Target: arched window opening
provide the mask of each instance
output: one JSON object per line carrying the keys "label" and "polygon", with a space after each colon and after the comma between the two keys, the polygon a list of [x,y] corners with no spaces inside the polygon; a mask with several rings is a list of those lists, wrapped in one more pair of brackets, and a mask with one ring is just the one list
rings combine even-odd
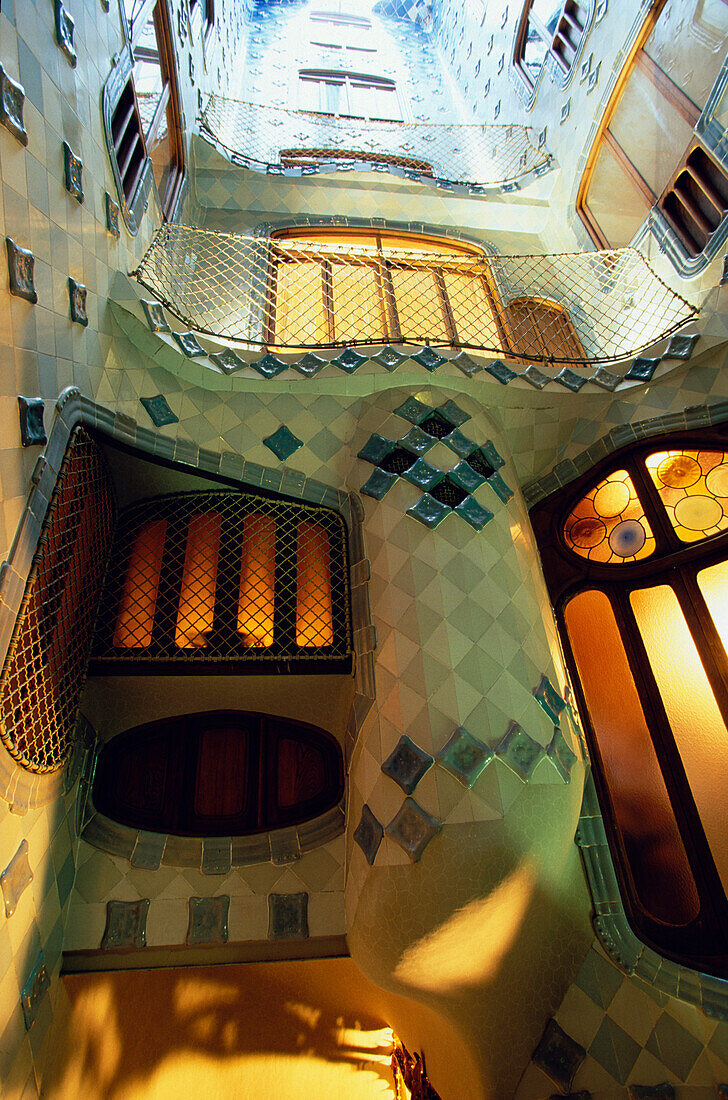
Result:
{"label": "arched window opening", "polygon": [[728,432],[716,431],[642,442],[602,462],[595,470],[532,509],[532,519],[589,740],[597,789],[628,919],[638,937],[678,963],[728,978],[728,833],[725,827],[724,791],[728,775]]}
{"label": "arched window opening", "polygon": [[587,0],[527,0],[524,5],[516,41],[513,61],[516,71],[530,90],[535,90],[547,58],[551,56],[558,70],[564,78],[569,75],[576,59],[588,26],[590,17],[590,6]]}

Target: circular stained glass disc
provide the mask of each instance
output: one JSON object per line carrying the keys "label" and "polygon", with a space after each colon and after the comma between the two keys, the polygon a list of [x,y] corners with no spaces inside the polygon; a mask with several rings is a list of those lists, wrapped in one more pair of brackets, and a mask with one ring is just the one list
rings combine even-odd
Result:
{"label": "circular stained glass disc", "polygon": [[723,510],[719,502],[711,497],[700,495],[683,497],[675,506],[675,517],[678,524],[688,530],[699,532],[708,531],[719,523],[723,516]]}
{"label": "circular stained glass disc", "polygon": [[670,488],[686,488],[696,483],[701,476],[702,471],[698,462],[692,457],[685,455],[671,455],[664,459],[658,467],[657,474],[661,481]]}
{"label": "circular stained glass disc", "polygon": [[710,470],[706,477],[706,485],[710,492],[719,497],[728,497],[728,463],[723,463]]}
{"label": "circular stained glass disc", "polygon": [[603,522],[595,517],[587,517],[577,520],[568,531],[568,537],[574,545],[582,549],[589,549],[597,545],[605,538],[606,528]]}
{"label": "circular stained glass disc", "polygon": [[609,537],[609,544],[614,554],[623,558],[631,557],[637,554],[645,544],[646,534],[643,525],[636,520],[626,520],[616,525]]}
{"label": "circular stained glass disc", "polygon": [[598,515],[605,518],[611,518],[620,515],[629,504],[630,494],[627,484],[619,481],[605,483],[596,493],[594,499],[594,506]]}

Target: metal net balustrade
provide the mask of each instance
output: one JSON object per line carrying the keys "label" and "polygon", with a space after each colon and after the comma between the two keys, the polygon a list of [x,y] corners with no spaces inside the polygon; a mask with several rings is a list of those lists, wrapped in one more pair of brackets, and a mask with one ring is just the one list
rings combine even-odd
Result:
{"label": "metal net balustrade", "polygon": [[390,344],[472,349],[526,362],[581,365],[623,361],[673,333],[698,311],[661,281],[640,252],[633,249],[543,256],[488,256],[460,251],[433,251],[433,244],[400,248],[316,240],[260,238],[167,224],[157,232],[136,274],[139,281],[187,326],[203,334],[248,345],[281,349],[330,348]]}
{"label": "metal net balustrade", "polygon": [[245,671],[245,666],[289,662],[305,671],[317,671],[322,660],[340,664],[351,656],[346,532],[342,518],[331,510],[242,492],[216,491],[169,494],[131,506],[119,518],[98,618],[92,668],[96,672],[136,671],[145,663],[152,671],[179,671],[180,664],[200,666],[212,663],[217,671]]}
{"label": "metal net balustrade", "polygon": [[85,676],[99,594],[115,517],[115,506],[108,471],[101,450],[80,428],[75,434],[64,459],[37,548],[0,682],[0,739],[16,762],[34,773],[54,772],[65,763],[70,754],[81,689]]}
{"label": "metal net balustrade", "polygon": [[367,164],[395,170],[406,177],[449,185],[464,185],[475,192],[512,185],[535,171],[546,170],[551,156],[533,142],[532,131],[524,125],[415,123],[358,119],[261,105],[212,95],[200,119],[200,132],[236,164],[262,172],[281,172],[290,166],[306,171],[324,171]]}

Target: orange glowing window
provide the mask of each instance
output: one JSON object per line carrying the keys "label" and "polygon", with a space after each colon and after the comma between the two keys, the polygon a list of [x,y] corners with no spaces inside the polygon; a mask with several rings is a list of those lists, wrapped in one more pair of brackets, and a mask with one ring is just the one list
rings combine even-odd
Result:
{"label": "orange glowing window", "polygon": [[275,579],[276,521],[274,517],[259,513],[251,513],[244,518],[237,624],[237,629],[246,647],[269,647],[274,644]]}
{"label": "orange glowing window", "polygon": [[563,526],[566,545],[579,556],[603,563],[619,563],[640,560],[649,556],[655,548],[655,539],[631,477],[627,470],[622,469],[614,472],[591,489],[572,510]]}
{"label": "orange glowing window", "polygon": [[221,517],[216,511],[195,515],[190,519],[174,643],[181,648],[197,648],[206,646],[213,627],[220,543]]}
{"label": "orange glowing window", "polygon": [[124,648],[145,648],[151,645],[167,524],[165,520],[147,522],[140,530],[134,542],[125,579],[121,602],[114,635],[114,646]]}
{"label": "orange glowing window", "polygon": [[728,454],[718,450],[671,450],[656,452],[646,457],[646,466],[678,538],[684,542],[694,542],[728,529]]}
{"label": "orange glowing window", "polygon": [[331,646],[333,642],[333,622],[329,534],[318,524],[302,520],[298,525],[297,550],[296,642],[303,647]]}

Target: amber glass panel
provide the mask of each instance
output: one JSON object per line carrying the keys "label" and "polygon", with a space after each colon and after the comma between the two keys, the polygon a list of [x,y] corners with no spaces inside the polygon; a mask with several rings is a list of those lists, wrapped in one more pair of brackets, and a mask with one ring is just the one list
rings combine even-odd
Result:
{"label": "amber glass panel", "polygon": [[715,534],[728,528],[728,455],[724,451],[671,450],[654,453],[646,459],[647,468],[668,514],[671,523],[679,539],[684,542],[693,542]]}
{"label": "amber glass panel", "polygon": [[442,294],[434,272],[415,268],[392,269],[392,280],[394,288],[401,335],[404,340],[430,340],[447,343],[450,338],[447,326]]}
{"label": "amber glass panel", "polygon": [[360,265],[332,262],[332,272],[335,340],[345,339],[387,340],[387,330],[383,296],[378,271],[374,265]]}
{"label": "amber glass panel", "polygon": [[686,925],[699,914],[699,900],[692,873],[630,668],[610,600],[603,592],[592,590],[580,593],[570,601],[565,610],[566,625],[603,766],[603,772],[613,809],[615,826],[623,842],[633,882],[642,906],[653,918],[675,925]]}
{"label": "amber glass panel", "polygon": [[671,728],[717,869],[724,887],[728,887],[728,830],[726,826],[725,793],[728,770],[728,733],[688,626],[674,590],[668,584],[632,592],[630,599]]}
{"label": "amber glass panel", "polygon": [[621,247],[628,244],[648,214],[651,204],[638,188],[604,141],[597,154],[584,203],[612,247]]}
{"label": "amber glass panel", "polygon": [[297,536],[297,590],[296,613],[296,643],[303,647],[315,647],[333,644],[333,622],[330,565],[330,547],[328,533],[319,525],[306,520],[298,523]]}
{"label": "amber glass panel", "polygon": [[484,277],[480,275],[472,275],[444,270],[443,276],[452,314],[459,340],[463,343],[484,344],[495,349],[501,348],[502,344],[494,312],[487,291]]}
{"label": "amber glass panel", "polygon": [[199,734],[193,805],[195,815],[201,817],[231,816],[241,814],[246,807],[249,780],[248,771],[248,739],[238,727],[227,728],[215,726],[210,729],[202,729]]}
{"label": "amber glass panel", "polygon": [[574,508],[564,524],[564,536],[566,544],[573,552],[585,558],[604,563],[634,562],[648,557],[654,550],[655,540],[629,473],[625,470],[617,470],[598,483]]}
{"label": "amber glass panel", "polygon": [[247,647],[267,647],[272,645],[274,640],[274,603],[276,522],[274,517],[254,512],[244,518],[237,629]]}
{"label": "amber glass panel", "polygon": [[298,342],[307,344],[326,343],[329,339],[328,318],[324,303],[322,264],[317,261],[281,261],[277,266],[277,285],[275,319],[275,340],[282,344],[294,344]]}
{"label": "amber glass panel", "polygon": [[167,524],[166,519],[146,523],[137,534],[132,548],[114,634],[113,645],[119,648],[145,648],[151,644]]}
{"label": "amber glass panel", "polygon": [[697,576],[698,583],[724,647],[728,654],[728,562],[721,562],[700,571]]}
{"label": "amber glass panel", "polygon": [[181,648],[194,648],[206,646],[213,625],[221,526],[221,516],[214,511],[193,516],[189,524],[174,644]]}

